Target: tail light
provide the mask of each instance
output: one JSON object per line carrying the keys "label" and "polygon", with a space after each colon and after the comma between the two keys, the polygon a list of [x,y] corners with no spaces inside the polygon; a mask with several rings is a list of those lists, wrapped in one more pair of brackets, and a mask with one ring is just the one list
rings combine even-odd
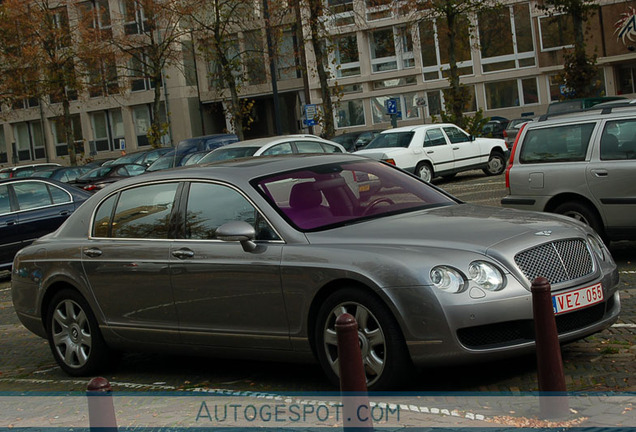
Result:
{"label": "tail light", "polygon": [[513,165],[514,156],[517,148],[517,144],[521,136],[524,129],[528,123],[527,122],[520,126],[518,131],[511,151],[509,160],[505,175],[505,185],[510,193],[510,181],[509,177],[510,175],[510,171]]}
{"label": "tail light", "polygon": [[383,161],[393,165],[396,166],[396,163],[394,159],[384,159]]}
{"label": "tail light", "polygon": [[84,190],[89,191],[94,191],[98,188],[94,185],[87,185],[83,187]]}

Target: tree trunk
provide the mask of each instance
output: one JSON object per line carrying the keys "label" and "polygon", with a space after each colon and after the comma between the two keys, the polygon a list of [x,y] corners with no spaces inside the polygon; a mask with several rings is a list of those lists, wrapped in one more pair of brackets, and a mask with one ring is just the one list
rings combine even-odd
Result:
{"label": "tree trunk", "polygon": [[328,80],[328,74],[324,67],[326,59],[326,54],[324,48],[324,42],[320,36],[320,31],[319,27],[322,14],[322,5],[321,0],[309,0],[310,12],[310,27],[312,44],[316,59],[316,67],[320,85],[323,113],[323,131],[322,135],[327,138],[333,137],[335,132],[333,106],[331,96]]}
{"label": "tree trunk", "polygon": [[62,93],[63,97],[62,103],[63,109],[63,118],[64,132],[69,156],[70,166],[77,166],[77,160],[75,148],[74,138],[74,134],[72,128],[72,124],[70,110],[70,102],[65,92]]}

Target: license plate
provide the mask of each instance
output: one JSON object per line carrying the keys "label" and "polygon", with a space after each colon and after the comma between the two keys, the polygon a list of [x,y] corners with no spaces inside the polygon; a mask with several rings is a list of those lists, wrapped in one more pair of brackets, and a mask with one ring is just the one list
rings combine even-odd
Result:
{"label": "license plate", "polygon": [[587,287],[565,293],[552,296],[553,308],[555,315],[561,313],[568,312],[589,306],[603,301],[603,293],[602,284],[600,283]]}

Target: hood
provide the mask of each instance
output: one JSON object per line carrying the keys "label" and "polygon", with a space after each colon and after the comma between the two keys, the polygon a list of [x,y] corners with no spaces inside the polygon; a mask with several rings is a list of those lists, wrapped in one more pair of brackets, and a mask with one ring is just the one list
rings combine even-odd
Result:
{"label": "hood", "polygon": [[307,233],[308,240],[312,243],[336,243],[393,246],[419,246],[472,251],[487,254],[491,248],[496,248],[499,254],[514,254],[536,245],[563,238],[580,237],[591,231],[584,225],[567,217],[551,214],[468,204],[457,204],[399,215],[384,217],[321,232]]}

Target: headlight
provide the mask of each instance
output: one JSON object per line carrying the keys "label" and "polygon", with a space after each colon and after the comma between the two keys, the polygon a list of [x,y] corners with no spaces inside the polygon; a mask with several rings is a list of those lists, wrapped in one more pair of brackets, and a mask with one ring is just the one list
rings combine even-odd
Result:
{"label": "headlight", "polygon": [[597,256],[597,257],[603,261],[607,260],[606,259],[606,255],[604,251],[604,247],[601,243],[596,237],[592,236],[588,236],[588,240],[591,247],[591,248]]}
{"label": "headlight", "polygon": [[440,290],[452,293],[458,293],[464,290],[466,286],[465,280],[462,274],[457,270],[453,268],[445,266],[438,266],[431,269],[430,275],[433,285]]}
{"label": "headlight", "polygon": [[500,270],[493,265],[483,261],[475,261],[470,264],[468,271],[468,278],[479,287],[489,291],[496,291],[502,289],[505,285],[505,280],[503,275]]}

